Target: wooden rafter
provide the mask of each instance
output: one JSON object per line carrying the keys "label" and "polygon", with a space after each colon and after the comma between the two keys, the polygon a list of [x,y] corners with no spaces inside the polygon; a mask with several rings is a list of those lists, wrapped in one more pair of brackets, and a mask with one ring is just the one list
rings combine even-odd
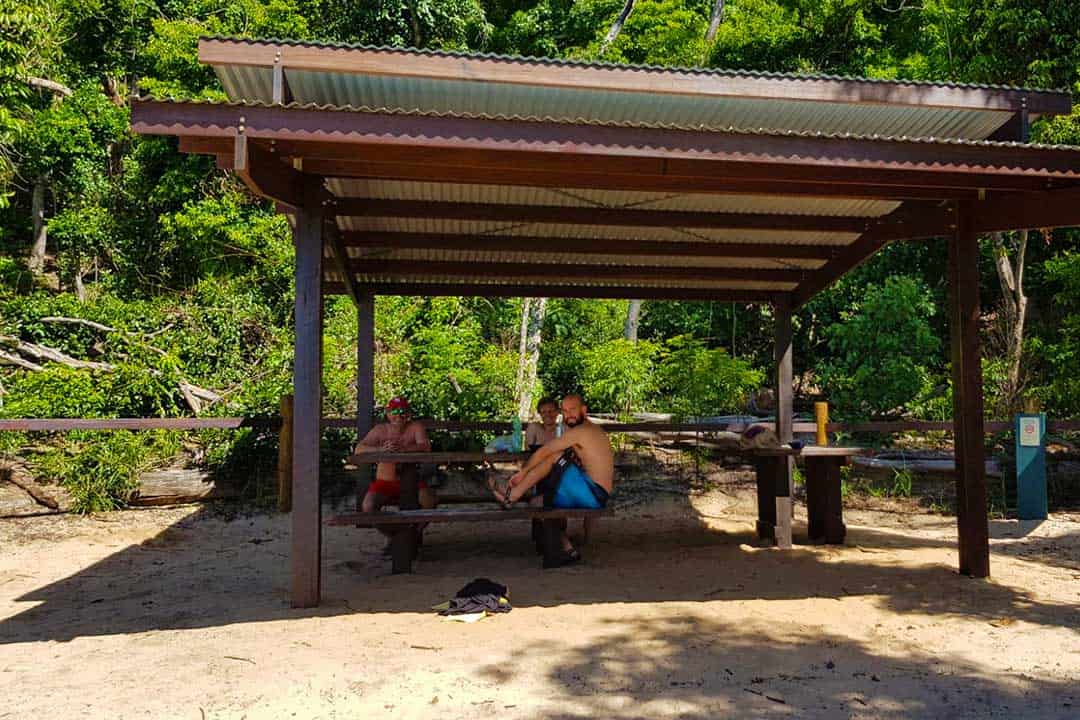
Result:
{"label": "wooden rafter", "polygon": [[565,253],[585,256],[596,255],[679,257],[716,257],[827,260],[837,256],[843,249],[844,245],[801,245],[795,244],[694,241],[638,240],[615,238],[556,238],[544,236],[508,236],[344,231],[341,236],[345,247],[370,248],[505,252],[521,252],[527,249],[540,249],[547,253]]}
{"label": "wooden rafter", "polygon": [[462,118],[311,108],[256,107],[142,100],[132,102],[132,128],[143,134],[176,134],[200,137],[232,137],[241,126],[249,139],[275,140],[282,155],[281,143],[292,141],[332,143],[339,157],[377,152],[381,160],[408,161],[435,166],[460,162],[472,167],[499,167],[509,173],[535,170],[575,172],[587,161],[592,172],[648,177],[713,177],[795,183],[844,183],[944,189],[1007,189],[1033,191],[1080,181],[1080,150],[1045,149],[1028,146],[932,143],[827,136],[775,135],[476,118]]}
{"label": "wooden rafter", "polygon": [[797,283],[807,277],[809,270],[795,269],[708,268],[680,266],[605,265],[516,262],[479,263],[452,261],[381,260],[365,258],[351,262],[350,269],[355,273],[369,276],[416,279],[421,281],[426,277],[473,279],[480,278],[497,278],[512,282],[526,282],[530,279],[552,278],[650,282],[655,281],[728,281],[774,283]]}
{"label": "wooden rafter", "polygon": [[556,206],[393,200],[343,197],[333,201],[338,216],[408,218],[430,218],[518,223],[537,223],[639,227],[676,227],[702,229],[741,229],[819,232],[862,233],[870,227],[873,218],[799,215],[764,213],[697,212],[621,208]]}
{"label": "wooden rafter", "polygon": [[[396,282],[362,283],[358,286],[362,291],[380,295],[519,297],[551,297],[625,299],[754,302],[772,302],[778,291],[736,288],[707,288],[653,287],[623,283],[596,285],[527,282],[508,284],[486,284],[463,281],[451,283]],[[346,291],[341,283],[323,283],[323,294],[342,294]]]}

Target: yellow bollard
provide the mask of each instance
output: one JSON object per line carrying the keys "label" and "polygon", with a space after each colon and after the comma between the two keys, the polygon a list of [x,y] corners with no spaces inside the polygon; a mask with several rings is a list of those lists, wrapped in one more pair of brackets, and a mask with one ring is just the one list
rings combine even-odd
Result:
{"label": "yellow bollard", "polygon": [[816,426],[816,444],[823,447],[828,445],[828,437],[826,429],[828,421],[828,402],[815,402],[814,406]]}

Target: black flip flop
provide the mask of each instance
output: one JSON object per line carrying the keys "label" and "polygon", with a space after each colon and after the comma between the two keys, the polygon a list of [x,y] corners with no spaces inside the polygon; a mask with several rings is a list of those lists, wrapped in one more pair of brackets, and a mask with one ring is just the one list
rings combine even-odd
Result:
{"label": "black flip flop", "polygon": [[572,565],[581,561],[581,555],[577,550],[572,548],[571,550],[562,552],[552,559],[545,558],[542,565],[543,569],[552,569]]}

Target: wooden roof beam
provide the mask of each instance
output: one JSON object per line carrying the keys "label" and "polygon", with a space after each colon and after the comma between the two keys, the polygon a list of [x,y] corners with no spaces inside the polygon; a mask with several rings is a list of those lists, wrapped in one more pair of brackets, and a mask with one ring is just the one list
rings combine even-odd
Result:
{"label": "wooden roof beam", "polygon": [[756,179],[778,182],[869,184],[942,188],[1041,190],[1080,182],[1080,151],[1016,145],[953,144],[825,136],[781,135],[476,118],[461,118],[294,107],[261,107],[137,100],[132,103],[132,127],[138,133],[230,138],[242,126],[248,138],[277,142],[279,154],[287,155],[281,144],[290,141],[328,143],[342,157],[411,158],[416,164],[432,166],[457,160],[470,167],[504,167],[508,173],[560,170],[570,177],[587,166],[591,172],[643,176],[674,176],[691,186],[693,177],[724,177],[734,180]]}
{"label": "wooden roof beam", "polygon": [[239,131],[233,138],[234,147],[231,168],[250,190],[255,194],[292,207],[298,207],[302,202],[303,195],[302,188],[303,175],[255,143],[250,142],[245,133]]}
{"label": "wooden roof beam", "polygon": [[352,300],[355,306],[359,308],[361,303],[361,298],[354,275],[348,271],[349,258],[342,239],[342,235],[332,213],[327,214],[324,232],[324,239],[332,254],[332,259],[336,270],[344,279],[344,285],[347,293]]}
{"label": "wooden roof beam", "polygon": [[360,275],[396,277],[459,277],[463,279],[492,278],[521,281],[540,278],[579,279],[651,282],[656,281],[737,281],[779,283],[799,283],[813,270],[793,269],[712,268],[676,266],[609,265],[511,262],[478,263],[455,261],[384,260],[364,258],[350,262],[350,270]]}
{"label": "wooden roof beam", "polygon": [[889,242],[901,239],[912,239],[943,236],[953,231],[956,221],[955,204],[949,203],[929,211],[923,206],[902,206],[882,219],[870,230],[802,282],[792,295],[793,308],[798,309],[845,274],[864,262]]}
{"label": "wooden roof beam", "polygon": [[847,217],[754,213],[695,212],[605,207],[553,206],[397,200],[340,197],[334,202],[338,216],[409,218],[430,218],[518,223],[538,223],[640,227],[674,227],[704,229],[740,229],[851,233],[861,233],[868,229],[871,219],[864,217]]}
{"label": "wooden roof beam", "polygon": [[[499,297],[553,297],[576,298],[667,300],[736,302],[771,302],[778,293],[774,291],[747,289],[671,288],[645,287],[629,284],[593,285],[574,285],[562,283],[537,283],[481,284],[466,281],[451,283],[398,282],[366,283],[359,284],[360,290],[380,295],[454,296]],[[343,294],[346,290],[341,283],[323,282],[323,294]]]}
{"label": "wooden roof beam", "polygon": [[832,259],[844,249],[844,245],[805,245],[778,243],[755,243],[695,241],[639,240],[615,238],[562,238],[542,236],[501,236],[425,233],[404,233],[344,231],[342,237],[344,247],[371,248],[503,252],[533,251],[585,255],[604,255],[674,257],[715,257],[824,260]]}

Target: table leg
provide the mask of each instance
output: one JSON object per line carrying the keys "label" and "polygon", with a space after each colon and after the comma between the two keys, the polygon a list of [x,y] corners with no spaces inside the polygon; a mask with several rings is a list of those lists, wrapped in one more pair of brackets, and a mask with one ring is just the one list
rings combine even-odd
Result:
{"label": "table leg", "polygon": [[561,560],[563,548],[561,536],[567,525],[565,519],[544,519],[542,523],[542,531],[544,566],[548,567],[557,564]]}
{"label": "table leg", "polygon": [[[402,525],[395,531],[391,541],[392,561],[392,574],[410,573],[412,569],[412,563],[417,553],[417,525]],[[397,473],[400,484],[399,510],[414,510],[420,508],[418,489],[418,466],[413,463],[402,463],[397,466]]]}
{"label": "table leg", "polygon": [[793,483],[793,458],[785,456],[785,457],[774,458],[775,505],[776,523],[775,534],[777,547],[781,549],[790,549],[793,545],[792,533],[793,505],[792,497]]}
{"label": "table leg", "polygon": [[756,459],[755,464],[757,472],[758,509],[757,533],[760,540],[774,540],[777,546],[783,549],[788,549],[792,547],[791,521],[793,508],[791,486],[792,482],[791,461],[790,457],[763,457]]}
{"label": "table leg", "polygon": [[806,462],[807,484],[807,500],[811,540],[831,544],[843,544],[846,534],[846,528],[842,516],[841,468],[844,458],[838,457],[807,457]]}
{"label": "table leg", "polygon": [[757,486],[758,518],[756,525],[756,529],[759,540],[775,540],[776,508],[775,486],[770,458],[759,458],[754,461],[755,466]]}

